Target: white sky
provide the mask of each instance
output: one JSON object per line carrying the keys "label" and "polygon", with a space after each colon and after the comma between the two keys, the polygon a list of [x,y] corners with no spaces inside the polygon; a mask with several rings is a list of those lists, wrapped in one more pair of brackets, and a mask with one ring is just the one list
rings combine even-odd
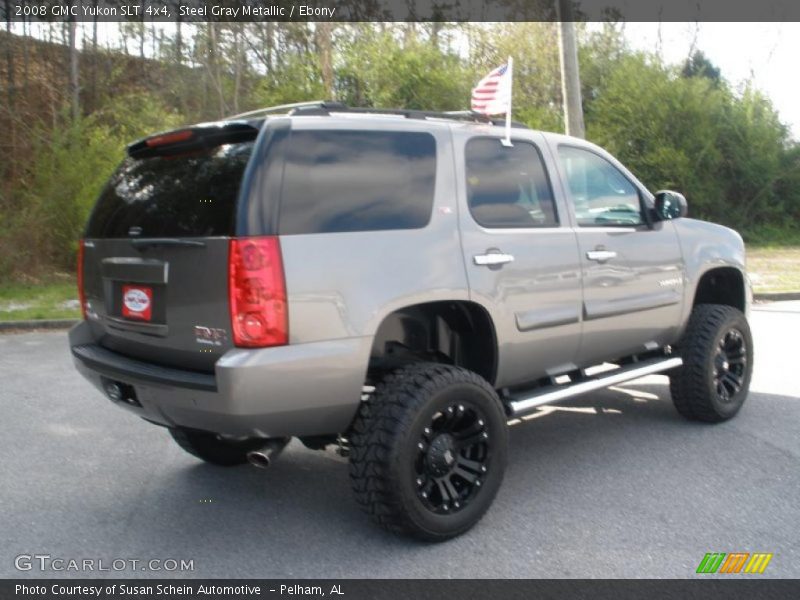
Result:
{"label": "white sky", "polygon": [[800,22],[783,23],[628,23],[625,27],[626,37],[633,48],[654,51],[658,49],[659,25],[661,34],[661,55],[668,63],[682,63],[688,55],[696,34],[696,48],[701,51],[721,70],[721,74],[737,89],[747,80],[752,79],[756,87],[764,92],[771,99],[783,122],[790,127],[795,138],[800,140],[800,78],[797,73],[800,60]]}

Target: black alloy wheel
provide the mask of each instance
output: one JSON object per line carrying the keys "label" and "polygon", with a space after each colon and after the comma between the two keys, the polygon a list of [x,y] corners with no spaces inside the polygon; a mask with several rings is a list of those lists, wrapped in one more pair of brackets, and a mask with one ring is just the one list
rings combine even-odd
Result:
{"label": "black alloy wheel", "polygon": [[744,336],[738,329],[731,328],[720,338],[714,358],[714,384],[719,400],[724,403],[730,403],[742,389],[744,385],[747,366],[747,349]]}
{"label": "black alloy wheel", "polygon": [[685,364],[669,373],[672,398],[677,411],[687,419],[715,423],[732,418],[741,408],[747,398],[753,367],[753,342],[747,320],[742,312],[732,306],[711,304],[698,304],[694,308],[682,339],[678,342],[677,351]]}
{"label": "black alloy wheel", "polygon": [[436,412],[428,425],[423,431],[417,444],[418,451],[415,463],[416,484],[420,500],[432,512],[438,514],[451,514],[462,510],[474,499],[488,474],[491,445],[490,435],[486,426],[486,417],[480,409],[472,406],[466,407],[462,404],[452,404],[443,410]]}
{"label": "black alloy wheel", "polygon": [[507,418],[501,402],[491,385],[475,373],[459,367],[435,363],[413,363],[397,369],[382,378],[371,397],[362,403],[348,436],[350,444],[350,476],[356,500],[375,522],[393,532],[408,534],[429,541],[443,541],[464,533],[480,520],[491,504],[502,482],[507,453]]}

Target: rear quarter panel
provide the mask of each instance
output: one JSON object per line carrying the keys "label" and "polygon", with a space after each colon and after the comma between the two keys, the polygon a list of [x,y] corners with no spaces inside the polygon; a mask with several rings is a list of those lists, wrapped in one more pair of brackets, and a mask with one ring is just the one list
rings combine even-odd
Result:
{"label": "rear quarter panel", "polygon": [[[458,231],[456,193],[452,183],[454,179],[451,135],[447,126],[427,124],[417,130],[433,134],[436,141],[436,167],[435,194],[431,218],[427,226],[420,229],[333,233],[280,236],[289,304],[290,344],[345,338],[373,336],[383,319],[393,311],[408,305],[439,300],[467,300],[469,296]],[[325,117],[325,129],[347,129],[415,131],[408,123],[389,118],[380,123]],[[320,128],[319,120],[311,118],[293,120],[293,129]],[[366,370],[368,355],[363,363]]]}

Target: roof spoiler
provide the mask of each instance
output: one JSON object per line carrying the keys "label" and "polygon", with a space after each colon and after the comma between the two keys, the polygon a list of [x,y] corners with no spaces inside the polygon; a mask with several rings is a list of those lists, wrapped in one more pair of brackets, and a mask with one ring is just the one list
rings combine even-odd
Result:
{"label": "roof spoiler", "polygon": [[203,151],[225,144],[246,142],[254,140],[258,134],[259,128],[249,123],[239,121],[197,125],[192,127],[163,132],[142,139],[129,145],[127,151],[128,156],[136,159],[163,156],[172,156]]}

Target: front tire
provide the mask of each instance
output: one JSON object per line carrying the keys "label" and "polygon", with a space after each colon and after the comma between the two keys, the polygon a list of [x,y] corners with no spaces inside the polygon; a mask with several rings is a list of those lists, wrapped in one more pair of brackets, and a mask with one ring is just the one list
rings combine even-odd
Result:
{"label": "front tire", "polygon": [[736,415],[741,408],[747,396],[753,368],[753,343],[748,323],[744,315],[737,309],[726,305],[700,304],[694,308],[686,330],[678,348],[685,364],[670,375],[670,387],[674,405],[679,413],[687,419],[715,423],[727,420]]}
{"label": "front tire", "polygon": [[507,432],[506,417],[497,395],[490,385],[478,375],[463,368],[434,363],[415,363],[398,369],[385,376],[370,399],[362,404],[350,433],[350,478],[357,501],[376,523],[393,532],[407,534],[429,541],[443,541],[464,533],[479,521],[491,504],[501,484],[507,456]]}
{"label": "front tire", "polygon": [[260,447],[264,444],[264,440],[254,439],[240,440],[225,440],[210,432],[179,428],[169,428],[170,434],[178,445],[186,452],[206,462],[220,466],[236,466],[247,462],[247,453]]}

